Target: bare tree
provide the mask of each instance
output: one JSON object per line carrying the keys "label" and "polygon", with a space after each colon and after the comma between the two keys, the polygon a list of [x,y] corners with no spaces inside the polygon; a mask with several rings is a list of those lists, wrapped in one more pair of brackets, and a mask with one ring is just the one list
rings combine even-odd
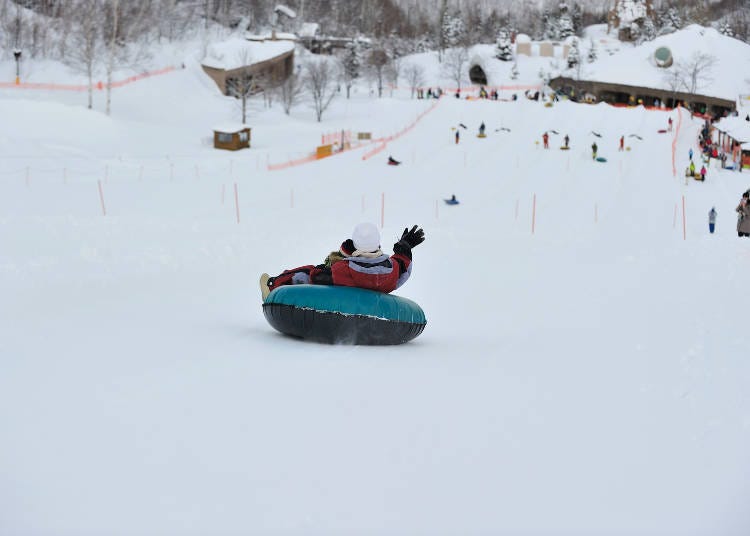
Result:
{"label": "bare tree", "polygon": [[337,91],[336,74],[334,67],[326,58],[315,61],[315,60],[309,62],[306,67],[306,82],[311,95],[317,121],[320,122],[323,114],[330,104]]}
{"label": "bare tree", "polygon": [[245,49],[238,53],[237,58],[238,63],[245,67],[239,75],[227,78],[226,83],[227,94],[238,99],[241,112],[241,121],[244,125],[247,121],[247,109],[248,101],[252,94],[257,91],[256,79],[250,69],[252,62],[252,56],[249,49]]}
{"label": "bare tree", "polygon": [[386,65],[385,72],[385,76],[388,83],[390,87],[390,95],[393,96],[393,90],[398,87],[398,82],[401,74],[403,62],[401,58],[395,58]]}
{"label": "bare tree", "polygon": [[369,68],[369,72],[371,76],[376,83],[378,91],[378,97],[382,97],[382,92],[384,84],[385,73],[385,69],[390,60],[386,52],[382,49],[375,49],[370,52],[367,59],[367,64]]}
{"label": "bare tree", "polygon": [[676,71],[678,72],[684,88],[689,94],[695,94],[713,81],[712,74],[712,67],[716,61],[716,57],[709,54],[699,52],[695,52],[689,60],[676,64]]}
{"label": "bare tree", "polygon": [[73,30],[73,41],[69,53],[69,57],[73,67],[85,73],[88,81],[88,109],[93,108],[93,92],[94,84],[93,79],[96,66],[101,59],[101,54],[103,46],[101,29],[103,25],[97,0],[80,0],[76,6],[76,12]]}
{"label": "bare tree", "polygon": [[672,97],[675,102],[677,99],[677,93],[684,89],[682,77],[680,72],[675,67],[666,71],[663,78],[665,84],[669,89],[672,93]]}
{"label": "bare tree", "polygon": [[404,69],[404,76],[411,89],[411,98],[414,98],[415,91],[424,84],[424,68],[420,64],[414,63],[409,63]]}
{"label": "bare tree", "polygon": [[456,82],[457,88],[460,89],[465,76],[466,67],[468,63],[468,48],[460,46],[447,50],[444,56],[444,60],[442,69],[444,74],[452,80]]}
{"label": "bare tree", "polygon": [[293,73],[284,80],[278,87],[278,91],[285,114],[289,115],[292,108],[298,101],[303,92],[303,80],[297,74]]}

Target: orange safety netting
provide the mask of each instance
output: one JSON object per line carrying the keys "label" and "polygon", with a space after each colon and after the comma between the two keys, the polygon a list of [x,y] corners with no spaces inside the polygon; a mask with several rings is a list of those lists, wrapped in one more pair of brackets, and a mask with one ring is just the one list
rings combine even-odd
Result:
{"label": "orange safety netting", "polygon": [[[75,91],[86,91],[90,88],[98,90],[104,90],[108,85],[100,80],[90,86],[87,84],[79,85],[46,83],[22,82],[0,82],[0,88],[10,88],[36,90]],[[153,71],[149,71],[117,81],[113,81],[109,87],[116,88],[122,87],[131,83],[155,76],[169,73],[176,70],[176,67],[172,66]]]}
{"label": "orange safety netting", "polygon": [[363,155],[362,159],[366,160],[385,149],[387,143],[396,139],[407,133],[417,125],[421,119],[436,108],[440,102],[438,99],[434,104],[417,116],[414,122],[395,134],[374,141],[381,142],[380,146]]}
{"label": "orange safety netting", "polygon": [[673,176],[675,177],[677,176],[676,165],[676,147],[682,120],[681,108],[679,107],[677,108],[678,114],[678,118],[673,139],[672,144],[672,160]]}

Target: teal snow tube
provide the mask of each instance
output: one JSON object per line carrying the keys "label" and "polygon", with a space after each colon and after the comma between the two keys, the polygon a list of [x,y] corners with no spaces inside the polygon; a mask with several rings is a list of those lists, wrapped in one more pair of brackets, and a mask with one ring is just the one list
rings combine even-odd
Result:
{"label": "teal snow tube", "polygon": [[272,291],[263,304],[263,312],[269,324],[281,333],[304,339],[333,344],[376,345],[390,345],[406,343],[421,334],[427,324],[424,312],[418,304],[406,298],[365,289],[341,286],[305,285],[285,285]]}

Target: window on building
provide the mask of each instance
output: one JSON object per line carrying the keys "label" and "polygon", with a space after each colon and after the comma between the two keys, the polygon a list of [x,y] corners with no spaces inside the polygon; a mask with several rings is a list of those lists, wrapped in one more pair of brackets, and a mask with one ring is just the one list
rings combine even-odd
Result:
{"label": "window on building", "polygon": [[221,143],[231,143],[232,141],[233,135],[229,133],[218,133],[218,141]]}

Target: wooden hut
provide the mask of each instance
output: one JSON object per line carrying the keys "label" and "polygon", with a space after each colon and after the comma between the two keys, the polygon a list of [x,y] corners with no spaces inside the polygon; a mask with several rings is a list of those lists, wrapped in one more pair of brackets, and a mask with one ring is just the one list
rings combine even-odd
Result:
{"label": "wooden hut", "polygon": [[236,125],[224,125],[213,128],[214,136],[214,147],[218,149],[235,150],[246,148],[250,148],[251,132],[251,128],[243,124]]}

